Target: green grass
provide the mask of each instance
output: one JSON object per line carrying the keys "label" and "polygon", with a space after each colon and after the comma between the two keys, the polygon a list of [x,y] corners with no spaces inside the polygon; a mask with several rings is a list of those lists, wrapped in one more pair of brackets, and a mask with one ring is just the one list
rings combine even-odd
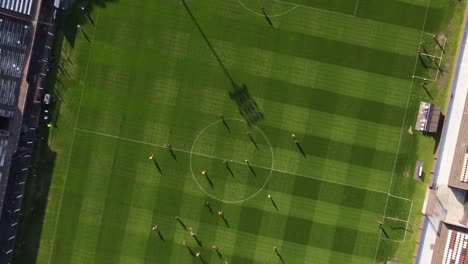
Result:
{"label": "green grass", "polygon": [[[297,6],[279,1],[242,1],[244,7],[235,1],[191,1],[187,3],[196,21],[237,85],[245,85],[264,118],[251,127],[245,123],[236,103],[229,95],[233,87],[187,11],[179,1],[121,1],[94,6],[91,15],[96,24],[87,23],[83,31],[91,38],[89,44],[82,32],[55,47],[61,54],[66,73],[57,72],[64,84],[55,84],[55,91],[61,93],[60,115],[49,135],[49,145],[56,154],[37,263],[198,263],[181,244],[184,238],[194,251],[200,250],[207,263],[220,262],[217,255],[208,248],[215,243],[228,263],[281,263],[272,248],[277,245],[285,263],[373,263],[398,255],[410,258],[407,254],[384,248],[377,222],[382,220],[390,239],[402,241],[412,202],[388,195],[388,191],[411,200],[422,195],[418,185],[403,174],[413,162],[414,142],[406,134],[407,124],[413,122],[411,111],[425,91],[410,88],[421,31],[428,10],[424,31],[434,32],[445,26],[455,7],[445,1],[433,1],[426,10],[426,1],[360,0],[358,5],[347,0],[321,1],[293,1]],[[192,227],[203,242],[202,249],[174,219],[177,215],[188,227]],[[76,9],[64,19],[62,30],[74,28]],[[266,7],[276,29],[272,29],[261,15],[261,7]],[[301,155],[290,134],[295,133],[306,156]],[[160,228],[164,241],[150,229],[156,223]],[[230,132],[219,120],[218,113],[224,113]],[[214,215],[202,204],[205,200],[209,200]],[[173,146],[173,155],[163,146],[166,142]],[[206,169],[213,186],[200,173]],[[231,174],[223,163],[225,159],[230,161]],[[215,214],[223,210],[226,223]],[[158,166],[147,159],[153,153]],[[246,135],[250,131],[258,149]],[[406,233],[408,241],[414,241],[414,234]],[[268,198],[268,194],[272,195],[276,208]],[[249,160],[252,170],[244,163]]]}

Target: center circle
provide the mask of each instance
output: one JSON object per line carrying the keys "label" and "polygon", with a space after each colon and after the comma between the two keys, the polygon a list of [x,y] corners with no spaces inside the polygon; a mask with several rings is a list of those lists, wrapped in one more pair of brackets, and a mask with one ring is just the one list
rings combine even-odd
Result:
{"label": "center circle", "polygon": [[263,190],[271,176],[274,163],[273,149],[268,139],[262,130],[256,126],[248,123],[244,120],[232,118],[224,118],[224,120],[219,120],[210,124],[200,131],[195,139],[190,152],[190,168],[193,178],[200,189],[207,195],[216,200],[227,203],[238,203],[246,201],[255,196]]}

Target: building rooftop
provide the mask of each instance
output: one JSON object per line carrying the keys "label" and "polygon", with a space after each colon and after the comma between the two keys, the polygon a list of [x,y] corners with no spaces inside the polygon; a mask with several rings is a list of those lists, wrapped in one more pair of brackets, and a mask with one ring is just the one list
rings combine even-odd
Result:
{"label": "building rooftop", "polygon": [[31,16],[34,10],[37,3],[37,0],[0,0],[0,9],[4,9],[0,11],[13,15],[27,16]]}
{"label": "building rooftop", "polygon": [[468,264],[468,233],[466,229],[462,229],[458,227],[446,224],[442,224],[441,228],[434,247],[434,252],[432,260],[433,264],[439,263],[446,264],[460,264],[464,263]]}
{"label": "building rooftop", "polygon": [[421,102],[420,105],[416,122],[415,129],[421,131],[426,132],[433,133],[437,132],[439,126],[439,122],[441,113],[441,107],[438,105],[433,104],[425,102]]}
{"label": "building rooftop", "polygon": [[453,134],[457,133],[457,142],[455,146],[453,160],[450,171],[448,184],[449,186],[465,190],[468,190],[468,133],[464,131],[468,131],[468,100],[465,100],[465,103],[461,120],[461,125],[458,131],[453,131]]}

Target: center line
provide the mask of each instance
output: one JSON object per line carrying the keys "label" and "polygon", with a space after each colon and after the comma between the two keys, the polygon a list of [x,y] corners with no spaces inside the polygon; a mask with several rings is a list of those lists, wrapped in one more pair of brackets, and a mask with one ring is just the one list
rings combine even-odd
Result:
{"label": "center line", "polygon": [[[374,189],[357,186],[345,183],[338,182],[330,180],[312,176],[286,171],[273,168],[269,168],[261,165],[249,164],[253,167],[262,169],[271,170],[275,172],[287,174],[321,181],[360,189],[384,194],[388,194],[387,192]],[[76,131],[79,131],[107,137],[136,143],[141,144],[148,145],[160,148],[168,148],[163,145],[156,144],[138,140],[126,138],[105,133],[98,132],[84,129],[76,128]],[[172,147],[172,150],[184,153],[191,154],[204,157],[216,159],[222,161],[226,160],[226,158],[219,157],[201,153],[191,152],[187,150]],[[244,165],[246,163],[244,162],[232,160],[231,162],[238,164]]]}

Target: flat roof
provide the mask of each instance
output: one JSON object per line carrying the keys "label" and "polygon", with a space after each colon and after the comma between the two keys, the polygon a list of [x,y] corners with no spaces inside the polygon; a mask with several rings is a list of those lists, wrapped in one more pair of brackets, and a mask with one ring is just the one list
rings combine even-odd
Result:
{"label": "flat roof", "polygon": [[10,15],[14,15],[24,17],[31,17],[34,15],[35,7],[36,9],[37,0],[0,0],[0,9],[1,11]]}
{"label": "flat roof", "polygon": [[463,112],[461,114],[461,122],[458,131],[452,131],[453,134],[457,133],[456,142],[453,148],[453,157],[450,170],[448,181],[449,186],[465,190],[468,190],[468,172],[467,168],[468,162],[468,99],[465,95],[465,100],[463,108]]}
{"label": "flat roof", "polygon": [[436,105],[431,103],[424,102],[420,102],[420,106],[418,112],[418,116],[416,122],[415,129],[420,131],[433,133],[438,131],[439,123],[441,113],[441,109],[440,105]]}

